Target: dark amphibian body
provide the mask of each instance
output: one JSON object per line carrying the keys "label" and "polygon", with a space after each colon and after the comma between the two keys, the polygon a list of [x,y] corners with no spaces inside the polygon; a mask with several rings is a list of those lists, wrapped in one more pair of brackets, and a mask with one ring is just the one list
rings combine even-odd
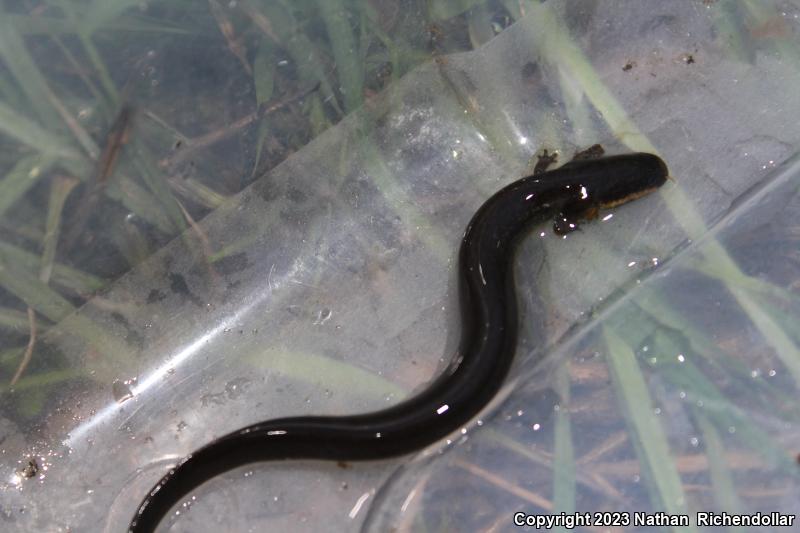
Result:
{"label": "dark amphibian body", "polygon": [[431,444],[464,426],[491,400],[503,384],[514,356],[517,340],[517,311],[512,270],[512,259],[516,241],[530,225],[554,219],[556,232],[562,234],[574,230],[578,220],[594,218],[599,209],[614,207],[654,191],[664,183],[668,175],[666,165],[655,155],[639,153],[592,159],[579,158],[557,169],[526,177],[503,188],[483,204],[468,224],[461,244],[458,269],[462,335],[457,353],[444,373],[419,394],[387,409],[353,416],[307,416],[276,419],[254,424],[221,437],[183,459],[153,487],[143,500],[130,523],[129,532],[152,532],[173,506],[204,482],[224,472],[253,462],[295,459],[320,459],[344,462],[381,459],[411,453]]}

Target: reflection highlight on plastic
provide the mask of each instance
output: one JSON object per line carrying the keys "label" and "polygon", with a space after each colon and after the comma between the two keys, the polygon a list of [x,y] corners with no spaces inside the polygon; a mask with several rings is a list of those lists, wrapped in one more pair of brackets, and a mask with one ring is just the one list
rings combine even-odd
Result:
{"label": "reflection highlight on plastic", "polygon": [[354,519],[357,515],[368,498],[371,494],[368,492],[361,495],[354,506],[349,513],[349,518]]}
{"label": "reflection highlight on plastic", "polygon": [[416,489],[412,489],[404,501],[400,509],[401,513],[405,513],[416,494]]}
{"label": "reflection highlight on plastic", "polygon": [[[296,261],[288,271],[277,282],[270,277],[266,289],[257,291],[258,296],[251,302],[223,320],[218,325],[172,355],[168,356],[165,361],[131,389],[134,398],[145,392],[188,359],[219,334],[227,331],[252,309],[269,297],[279,288],[288,282],[294,281],[294,277],[303,269],[303,261]],[[93,428],[121,410],[119,403],[113,402],[99,411],[74,429],[64,443],[67,447],[72,447]]]}
{"label": "reflection highlight on plastic", "polygon": [[[164,378],[170,370],[175,368],[188,359],[213,338],[227,329],[243,314],[247,312],[255,304],[251,304],[224,321],[173,355],[168,357],[165,362],[158,367],[132,389],[133,396],[136,397]],[[121,406],[115,401],[104,408],[74,430],[67,441],[67,445],[71,446],[91,429],[118,411]]]}

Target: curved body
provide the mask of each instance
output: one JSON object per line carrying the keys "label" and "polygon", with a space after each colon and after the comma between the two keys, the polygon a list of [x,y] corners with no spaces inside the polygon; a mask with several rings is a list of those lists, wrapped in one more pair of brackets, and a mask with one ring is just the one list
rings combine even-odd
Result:
{"label": "curved body", "polygon": [[319,459],[345,461],[374,460],[411,453],[433,443],[463,426],[487,404],[501,387],[513,360],[517,339],[517,316],[512,269],[512,258],[516,240],[530,224],[556,218],[556,231],[564,233],[575,229],[576,220],[593,216],[599,208],[616,206],[661,187],[667,177],[667,167],[658,157],[648,154],[631,154],[590,160],[576,160],[555,170],[527,177],[508,185],[483,204],[467,227],[460,247],[458,272],[462,331],[458,352],[446,370],[421,393],[388,409],[352,416],[309,416],[275,419],[255,424],[221,437],[186,457],[158,482],[143,500],[129,526],[131,533],[152,532],[171,507],[204,482],[226,471],[252,462],[293,459]]}

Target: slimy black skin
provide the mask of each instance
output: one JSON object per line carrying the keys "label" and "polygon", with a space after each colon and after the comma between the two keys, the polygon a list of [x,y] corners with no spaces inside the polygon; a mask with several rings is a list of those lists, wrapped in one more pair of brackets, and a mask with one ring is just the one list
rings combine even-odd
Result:
{"label": "slimy black skin", "polygon": [[153,532],[172,507],[203,483],[227,471],[250,463],[275,460],[317,459],[340,461],[377,460],[411,453],[431,444],[464,426],[493,398],[505,380],[514,356],[517,342],[517,312],[512,266],[515,243],[531,224],[555,219],[558,234],[575,230],[577,220],[595,217],[598,209],[616,206],[656,190],[668,177],[667,166],[655,155],[638,153],[593,159],[577,159],[557,169],[523,178],[500,190],[481,206],[467,227],[460,247],[458,268],[462,334],[457,354],[446,370],[419,394],[387,409],[353,416],[307,416],[276,419],[254,424],[221,437],[183,459],[152,488],[140,505],[129,526],[130,533]]}

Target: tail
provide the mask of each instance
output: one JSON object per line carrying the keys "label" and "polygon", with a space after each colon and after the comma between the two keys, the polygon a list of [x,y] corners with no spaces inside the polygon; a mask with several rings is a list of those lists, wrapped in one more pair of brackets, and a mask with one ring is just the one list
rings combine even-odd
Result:
{"label": "tail", "polygon": [[355,461],[381,459],[408,453],[410,446],[424,446],[431,438],[422,431],[409,435],[397,429],[405,425],[387,424],[385,418],[373,414],[349,417],[303,417],[280,419],[254,425],[231,433],[216,440],[186,457],[161,478],[142,501],[128,528],[129,533],[152,533],[171,508],[205,482],[232,469],[257,462],[292,459],[314,459]]}

